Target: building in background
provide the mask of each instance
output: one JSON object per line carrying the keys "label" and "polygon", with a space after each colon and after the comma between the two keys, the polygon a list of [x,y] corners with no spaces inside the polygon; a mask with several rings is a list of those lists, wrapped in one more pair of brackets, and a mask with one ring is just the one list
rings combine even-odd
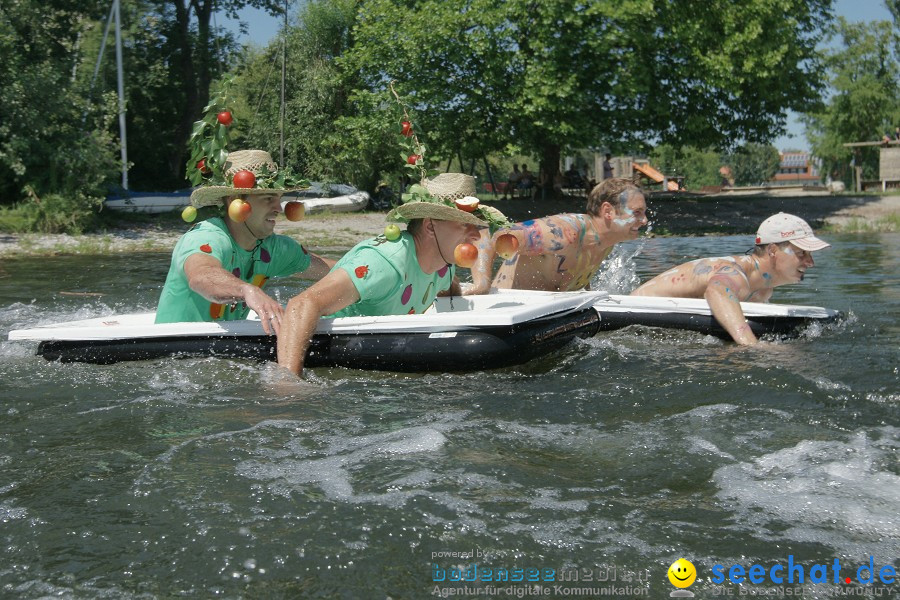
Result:
{"label": "building in background", "polygon": [[779,170],[770,182],[773,185],[821,185],[820,169],[820,161],[807,152],[785,152],[780,154],[781,160]]}

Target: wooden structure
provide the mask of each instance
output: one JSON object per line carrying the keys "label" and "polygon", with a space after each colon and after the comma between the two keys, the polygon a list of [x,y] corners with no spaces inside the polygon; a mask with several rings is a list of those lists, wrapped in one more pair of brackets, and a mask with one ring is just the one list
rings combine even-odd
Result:
{"label": "wooden structure", "polygon": [[900,189],[900,140],[893,140],[889,141],[844,143],[843,146],[849,148],[880,146],[879,177],[878,181],[862,181],[862,167],[856,165],[855,169],[856,191],[880,190],[885,192],[889,189]]}
{"label": "wooden structure", "polygon": [[684,183],[684,177],[677,177],[669,178],[648,164],[635,162],[631,164],[634,171],[633,179],[637,183],[641,178],[645,178],[654,183],[663,184],[663,191],[677,191],[683,189]]}

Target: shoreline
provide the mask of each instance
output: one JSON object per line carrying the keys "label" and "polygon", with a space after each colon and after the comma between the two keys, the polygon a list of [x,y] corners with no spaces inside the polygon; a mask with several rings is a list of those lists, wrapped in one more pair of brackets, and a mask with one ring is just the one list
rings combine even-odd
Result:
{"label": "shoreline", "polygon": [[[874,196],[842,196],[723,198],[653,198],[652,193],[648,201],[652,223],[651,236],[677,236],[753,234],[761,220],[780,211],[790,212],[805,219],[817,230],[828,232],[900,231],[900,195]],[[78,235],[29,233],[23,234],[0,233],[0,257],[48,256],[73,254],[96,255],[126,252],[171,252],[176,242],[189,226],[178,218],[167,214],[155,221],[139,222],[122,221],[121,225],[105,231]],[[328,255],[343,253],[361,240],[382,233],[385,223],[385,213],[378,212],[318,213],[298,222],[279,221],[275,232],[298,238],[308,249]],[[585,197],[568,197],[560,200],[547,201],[519,199],[488,202],[514,220],[519,221],[565,212],[585,212]]]}

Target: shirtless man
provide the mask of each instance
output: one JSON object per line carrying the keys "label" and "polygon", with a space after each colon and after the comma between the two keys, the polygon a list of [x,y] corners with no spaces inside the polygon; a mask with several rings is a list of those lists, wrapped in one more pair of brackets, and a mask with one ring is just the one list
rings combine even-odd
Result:
{"label": "shirtless man", "polygon": [[616,243],[637,238],[641,228],[648,225],[644,194],[628,179],[614,178],[605,180],[594,188],[588,196],[586,214],[565,213],[526,221],[500,233],[512,233],[519,242],[518,253],[502,263],[492,281],[491,275],[495,252],[494,244],[497,237],[483,233],[478,245],[479,251],[478,260],[472,269],[473,284],[465,293],[487,293],[491,287],[551,291],[566,291],[587,289],[593,275]]}
{"label": "shirtless man", "polygon": [[801,218],[785,213],[779,213],[768,218],[760,225],[756,237],[756,246],[749,255],[701,259],[682,264],[650,280],[631,293],[636,296],[662,296],[706,299],[715,318],[739,345],[751,345],[758,341],[747,323],[740,305],[741,301],[768,302],[775,287],[801,281],[807,269],[814,266],[812,252],[831,246],[815,236],[810,226]]}

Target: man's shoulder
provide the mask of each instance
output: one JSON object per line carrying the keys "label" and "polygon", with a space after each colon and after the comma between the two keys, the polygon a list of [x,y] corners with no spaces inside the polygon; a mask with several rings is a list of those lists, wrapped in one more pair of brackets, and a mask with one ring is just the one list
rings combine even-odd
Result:
{"label": "man's shoulder", "polygon": [[182,235],[178,242],[177,247],[182,248],[193,243],[200,242],[206,244],[211,243],[215,243],[221,246],[230,246],[236,243],[222,220],[218,218],[213,218],[201,222],[194,225]]}
{"label": "man's shoulder", "polygon": [[409,245],[412,245],[412,251],[414,255],[414,243],[410,240],[405,239],[408,234],[404,233],[400,239],[393,241],[386,240],[382,235],[359,242],[344,255],[339,262],[339,264],[360,258],[368,258],[373,260],[389,262],[400,256],[407,256],[410,251]]}
{"label": "man's shoulder", "polygon": [[583,213],[560,213],[542,218],[547,222],[561,225],[567,227],[582,227],[591,221],[590,215]]}

